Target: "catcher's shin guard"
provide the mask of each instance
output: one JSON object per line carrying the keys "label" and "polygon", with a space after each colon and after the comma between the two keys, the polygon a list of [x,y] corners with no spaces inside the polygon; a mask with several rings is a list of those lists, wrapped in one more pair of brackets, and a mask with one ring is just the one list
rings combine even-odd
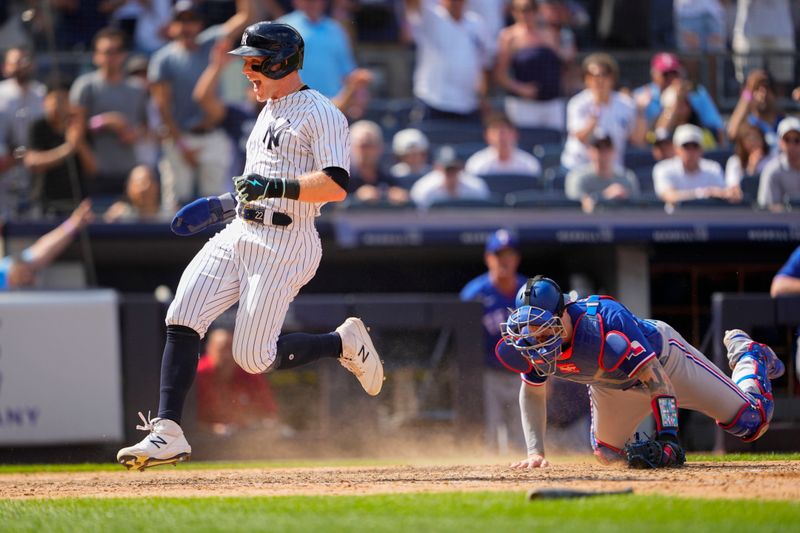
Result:
{"label": "catcher's shin guard", "polygon": [[754,441],[765,433],[773,415],[774,405],[770,380],[768,376],[767,361],[768,354],[764,352],[763,346],[753,342],[748,351],[739,358],[733,371],[732,378],[738,387],[753,400],[741,408],[732,421],[725,423],[717,422],[723,429],[747,442]]}

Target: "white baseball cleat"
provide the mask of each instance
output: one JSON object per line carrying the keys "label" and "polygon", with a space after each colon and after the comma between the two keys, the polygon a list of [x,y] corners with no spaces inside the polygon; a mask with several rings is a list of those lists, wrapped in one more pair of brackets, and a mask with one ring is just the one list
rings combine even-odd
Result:
{"label": "white baseball cleat", "polygon": [[136,429],[150,432],[149,435],[137,444],[120,450],[117,455],[117,461],[128,469],[141,471],[150,467],[186,461],[191,457],[191,448],[186,439],[180,426],[172,420],[159,418],[150,419],[150,412],[147,418],[140,412],[138,413],[145,425],[137,425]]}
{"label": "white baseball cleat", "polygon": [[[768,376],[770,380],[775,379],[783,375],[785,371],[785,366],[770,347],[764,344],[758,343],[754,343],[761,348],[761,352],[764,357],[767,368]],[[734,342],[738,341],[742,341],[747,343],[749,349],[750,343],[754,342],[748,334],[742,330],[738,329],[725,331],[723,342],[729,353]]]}
{"label": "white baseball cleat", "polygon": [[357,377],[365,391],[370,395],[375,396],[379,394],[382,387],[384,376],[382,363],[364,324],[359,318],[349,317],[335,330],[342,339],[342,354],[339,359],[340,363]]}

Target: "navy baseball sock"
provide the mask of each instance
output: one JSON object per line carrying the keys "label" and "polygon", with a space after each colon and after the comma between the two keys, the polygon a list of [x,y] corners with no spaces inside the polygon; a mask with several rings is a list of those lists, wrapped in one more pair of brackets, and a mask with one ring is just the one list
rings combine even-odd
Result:
{"label": "navy baseball sock", "polygon": [[162,359],[158,417],[173,420],[180,425],[184,403],[196,373],[199,358],[200,338],[199,334],[189,327],[177,325],[168,325],[167,330],[167,338]]}
{"label": "navy baseball sock", "polygon": [[279,370],[291,369],[304,365],[321,358],[338,358],[341,353],[341,339],[337,333],[316,334],[294,333],[279,336],[277,343],[277,354],[274,369]]}

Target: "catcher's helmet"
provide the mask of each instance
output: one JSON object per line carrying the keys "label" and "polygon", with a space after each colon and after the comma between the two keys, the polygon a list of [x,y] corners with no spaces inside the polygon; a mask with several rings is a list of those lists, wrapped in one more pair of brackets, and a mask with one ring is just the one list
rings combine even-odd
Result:
{"label": "catcher's helmet", "polygon": [[527,281],[526,285],[520,288],[516,297],[516,307],[520,307],[528,305],[537,307],[548,311],[556,317],[560,317],[564,309],[564,296],[560,287],[555,281],[547,277],[541,275],[537,275]]}
{"label": "catcher's helmet", "polygon": [[[530,365],[532,370],[542,377],[554,374],[557,368],[557,362],[562,352],[564,326],[560,318],[549,311],[532,305],[523,305],[512,312],[506,322],[501,323],[501,334],[504,342],[514,348]],[[507,355],[503,361],[510,359]],[[507,362],[506,367],[512,368]]]}
{"label": "catcher's helmet", "polygon": [[300,34],[291,26],[286,24],[269,22],[259,22],[249,26],[244,30],[239,47],[229,52],[233,55],[264,58],[261,63],[253,68],[267,77],[275,80],[280,79],[294,71],[302,68],[304,53],[304,42]]}

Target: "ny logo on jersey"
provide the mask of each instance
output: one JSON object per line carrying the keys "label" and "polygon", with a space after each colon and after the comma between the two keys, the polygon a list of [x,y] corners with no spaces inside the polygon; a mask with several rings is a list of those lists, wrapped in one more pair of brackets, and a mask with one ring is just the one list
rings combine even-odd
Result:
{"label": "ny logo on jersey", "polygon": [[290,122],[286,119],[280,118],[269,124],[266,132],[263,138],[263,142],[267,144],[267,149],[271,150],[275,148],[279,147],[282,134],[290,127]]}
{"label": "ny logo on jersey", "polygon": [[636,340],[632,340],[630,343],[630,350],[625,359],[630,359],[638,356],[645,352],[645,348]]}
{"label": "ny logo on jersey", "polygon": [[362,363],[366,361],[370,354],[370,352],[366,350],[366,349],[364,345],[362,345],[358,353],[359,357],[361,355]]}

